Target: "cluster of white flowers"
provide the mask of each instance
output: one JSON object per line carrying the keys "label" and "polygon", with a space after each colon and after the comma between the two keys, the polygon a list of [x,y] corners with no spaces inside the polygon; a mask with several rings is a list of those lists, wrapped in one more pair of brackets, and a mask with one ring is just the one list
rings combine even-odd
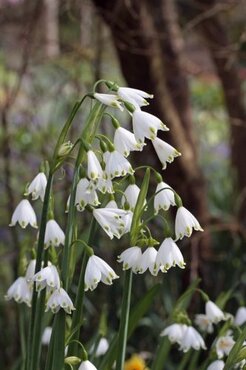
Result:
{"label": "cluster of white flowers", "polygon": [[[91,207],[93,216],[105,232],[111,238],[120,238],[130,231],[134,210],[141,190],[135,183],[133,167],[127,158],[132,151],[142,151],[146,144],[145,139],[150,139],[164,170],[180,153],[176,149],[157,137],[158,131],[169,131],[168,127],[158,118],[149,113],[142,111],[140,107],[148,105],[147,99],[154,97],[143,91],[129,88],[117,87],[117,94],[101,94],[95,93],[94,97],[105,105],[118,108],[122,111],[126,107],[132,117],[132,124],[133,132],[121,127],[117,119],[111,116],[115,131],[112,141],[108,138],[101,141],[101,153],[99,157],[91,146],[85,145],[86,157],[86,163],[83,174],[77,184],[75,196],[75,206],[79,212],[84,211],[87,206]],[[131,268],[136,273],[144,273],[147,269],[155,276],[159,271],[166,272],[173,266],[185,267],[185,263],[176,241],[192,234],[192,229],[198,230],[202,229],[195,217],[186,209],[182,206],[182,202],[177,204],[174,191],[159,175],[154,202],[154,210],[156,215],[162,210],[166,211],[172,206],[178,206],[175,224],[175,236],[173,240],[170,235],[164,239],[158,251],[151,245],[144,250],[137,246],[131,247],[120,254],[118,261],[123,263],[123,269]],[[69,313],[74,309],[73,305],[68,295],[61,286],[58,272],[56,267],[52,265],[47,265],[33,275],[27,283],[26,278],[20,278],[17,287],[11,288],[6,297],[15,297],[16,301],[23,301],[30,304],[31,290],[34,281],[38,291],[46,287],[48,296],[47,303],[47,309],[57,312],[61,306]],[[89,258],[85,273],[85,290],[94,290],[100,281],[109,285],[118,277],[111,267],[98,256],[93,255]],[[37,217],[28,199],[23,199],[16,208],[12,217],[10,225],[14,226],[17,222],[24,229],[29,224],[33,227],[37,228]],[[53,218],[48,220],[45,231],[44,242],[44,249],[64,245],[65,237],[64,232]],[[39,198],[44,201],[47,180],[45,174],[41,171],[33,180],[27,188],[25,195],[31,195],[33,201]],[[121,200],[121,207],[118,206],[113,196],[115,190],[113,182],[115,178],[127,176],[129,181]],[[106,206],[99,208],[101,200],[99,193],[109,193],[112,198]],[[67,209],[70,201],[70,197],[68,198]],[[17,288],[17,293],[11,292]]]}
{"label": "cluster of white flowers", "polygon": [[205,343],[203,339],[196,329],[192,326],[188,326],[185,324],[174,323],[163,330],[160,335],[163,336],[168,336],[169,339],[171,343],[178,343],[180,347],[178,348],[184,352],[186,352],[192,348],[196,350],[202,349],[206,350],[206,346]]}
{"label": "cluster of white flowers", "polygon": [[[210,300],[205,303],[205,314],[196,315],[195,319],[195,323],[201,331],[212,334],[214,330],[213,325],[225,320],[229,320],[227,324],[238,325],[243,325],[246,321],[246,311],[245,307],[240,307],[237,312],[233,321],[233,315],[224,312],[213,302]],[[186,352],[192,348],[196,350],[203,349],[207,349],[204,340],[198,332],[193,326],[176,322],[167,327],[161,332],[160,336],[167,336],[171,343],[177,343],[179,346],[179,350]],[[233,347],[236,342],[232,330],[228,330],[224,335],[219,335],[213,342],[211,351],[217,355],[217,359],[210,363],[206,370],[222,370],[225,365],[224,358],[228,356]],[[245,359],[232,368],[242,368],[246,363]],[[246,343],[242,345],[245,346]]]}

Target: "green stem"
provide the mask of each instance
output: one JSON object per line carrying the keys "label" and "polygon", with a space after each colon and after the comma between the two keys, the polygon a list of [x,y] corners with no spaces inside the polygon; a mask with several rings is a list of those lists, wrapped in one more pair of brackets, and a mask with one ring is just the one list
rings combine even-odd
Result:
{"label": "green stem", "polygon": [[[33,357],[36,357],[37,353],[34,353],[34,348],[38,348],[37,343],[39,343],[39,347],[38,352],[40,352],[40,339],[37,334],[34,328],[38,328],[41,324],[43,312],[37,304],[38,298],[38,294],[36,290],[36,285],[34,282],[32,301],[31,318],[29,326],[28,339],[27,346],[26,369],[29,370],[35,370],[38,368],[39,356],[37,357],[37,361],[33,364]],[[44,242],[45,232],[48,214],[51,191],[53,179],[53,174],[49,173],[46,188],[42,212],[39,234],[37,250],[36,261],[35,273],[40,271],[42,263],[42,258]],[[38,307],[39,314],[37,314],[37,309]]]}
{"label": "green stem", "polygon": [[[72,321],[71,332],[73,333],[70,339],[73,339],[72,343],[69,346],[68,355],[78,356],[78,345],[77,341],[79,340],[80,328],[82,324],[82,320],[81,319],[83,311],[84,289],[84,279],[85,271],[88,259],[88,255],[84,250],[83,255],[82,265],[80,273],[78,285],[76,298],[75,303],[76,311],[74,311]],[[86,245],[92,244],[95,238],[95,234],[97,226],[95,219],[93,218],[91,222],[90,230],[88,239],[88,243]],[[77,329],[74,333],[72,332]]]}
{"label": "green stem", "polygon": [[21,366],[21,370],[24,370],[25,366],[26,353],[26,349],[25,332],[25,313],[23,305],[19,305],[19,331],[20,337],[21,351],[22,357]]}
{"label": "green stem", "polygon": [[129,317],[130,307],[131,296],[132,280],[132,270],[130,269],[125,272],[124,288],[123,293],[122,306],[120,324],[119,333],[118,348],[118,352],[116,362],[116,370],[123,370],[124,366],[126,349],[127,338],[128,328]]}
{"label": "green stem", "polygon": [[[86,154],[83,143],[83,141],[89,144],[93,141],[103,114],[105,107],[102,103],[96,102],[89,115],[81,135],[81,142],[76,160],[71,190],[67,224],[65,236],[65,241],[63,250],[62,265],[61,269],[62,275],[63,286],[66,291],[68,290],[69,280],[69,269],[70,247],[73,242],[73,233],[76,214],[75,200],[76,188],[79,178],[79,174],[80,166],[83,161]],[[48,354],[53,358],[51,369],[54,370],[62,370],[64,367],[64,357],[61,355],[64,353],[65,333],[65,315],[62,309],[57,313],[52,332],[52,347],[49,348],[49,353],[51,350],[52,355]]]}

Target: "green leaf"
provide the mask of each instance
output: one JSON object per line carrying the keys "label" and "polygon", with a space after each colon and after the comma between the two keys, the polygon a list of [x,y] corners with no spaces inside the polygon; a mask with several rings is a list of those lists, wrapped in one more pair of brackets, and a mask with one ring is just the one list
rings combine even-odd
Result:
{"label": "green leaf", "polygon": [[224,370],[231,370],[234,364],[235,365],[238,361],[238,357],[242,348],[244,342],[246,338],[246,326],[245,326],[238,339],[231,350],[225,364]]}
{"label": "green leaf", "polygon": [[201,279],[197,279],[193,281],[185,292],[180,296],[175,305],[173,312],[173,317],[178,311],[182,311],[186,310],[189,304],[192,297],[192,296],[196,290],[198,285],[199,284]]}
{"label": "green leaf", "polygon": [[[146,313],[149,309],[152,303],[154,298],[160,290],[160,284],[157,284],[150,289],[139,301],[133,308],[130,313],[129,322],[128,335],[128,339],[132,335],[138,324],[140,320]],[[116,357],[116,352],[118,341],[118,335],[116,334],[113,338],[111,342],[110,346],[107,352],[104,356],[100,366],[98,366],[99,370],[111,370]]]}

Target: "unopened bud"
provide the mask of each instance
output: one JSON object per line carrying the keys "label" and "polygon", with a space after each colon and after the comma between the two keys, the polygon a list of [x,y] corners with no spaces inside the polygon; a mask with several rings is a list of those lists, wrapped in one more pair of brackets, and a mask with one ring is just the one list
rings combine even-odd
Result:
{"label": "unopened bud", "polygon": [[67,364],[74,366],[72,365],[78,365],[81,361],[82,360],[78,357],[74,356],[68,356],[70,357],[66,357],[64,361],[66,365]]}
{"label": "unopened bud", "polygon": [[58,151],[58,155],[59,157],[63,157],[69,154],[73,146],[73,144],[69,141],[64,143],[63,143],[60,147]]}

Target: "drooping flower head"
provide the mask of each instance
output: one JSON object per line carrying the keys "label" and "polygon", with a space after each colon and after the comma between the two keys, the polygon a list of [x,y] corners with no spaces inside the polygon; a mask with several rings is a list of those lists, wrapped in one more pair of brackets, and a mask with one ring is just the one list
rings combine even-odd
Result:
{"label": "drooping flower head", "polygon": [[225,320],[225,317],[223,312],[214,302],[210,301],[208,301],[207,303],[206,301],[205,310],[206,316],[209,318],[212,323],[217,323],[223,320]]}
{"label": "drooping flower head", "polygon": [[52,219],[47,222],[46,227],[45,233],[44,244],[45,249],[52,246],[54,247],[58,247],[60,244],[63,245],[64,245],[65,237],[65,235],[63,231],[56,221],[53,219]]}
{"label": "drooping flower head", "polygon": [[181,269],[185,268],[185,263],[181,252],[177,245],[171,237],[167,237],[162,243],[157,253],[156,260],[156,265],[158,269],[160,268],[163,272],[167,272],[172,266],[176,266],[177,264]]}
{"label": "drooping flower head", "polygon": [[220,360],[217,360],[213,362],[208,366],[207,370],[223,370],[225,365],[224,361]]}
{"label": "drooping flower head", "polygon": [[122,154],[115,150],[111,151],[108,151],[104,153],[105,170],[106,179],[107,178],[113,179],[115,177],[125,176],[127,174],[133,174],[134,172],[130,163]]}
{"label": "drooping flower head", "polygon": [[85,178],[81,178],[77,185],[76,189],[75,202],[76,207],[78,211],[83,211],[85,208],[87,204],[94,206],[98,206],[100,204],[95,187],[96,189],[95,183],[94,185],[92,181],[89,181]]}
{"label": "drooping flower head", "polygon": [[204,349],[205,351],[206,347],[205,343],[203,339],[196,329],[191,326],[187,326],[183,333],[183,335],[180,344],[180,348],[178,348],[184,352],[188,352],[187,351],[192,348],[196,350],[203,349]]}
{"label": "drooping flower head", "polygon": [[86,266],[84,282],[85,282],[85,290],[86,292],[89,288],[91,291],[95,289],[100,281],[107,285],[111,285],[113,280],[118,278],[118,277],[114,271],[104,260],[97,256],[93,255],[88,259],[87,266]]}
{"label": "drooping flower head", "polygon": [[144,143],[146,137],[152,140],[156,139],[157,134],[158,130],[166,131],[170,130],[167,127],[160,119],[153,115],[149,113],[139,110],[141,109],[137,109],[132,113],[132,117],[133,131],[136,138],[140,143]]}
{"label": "drooping flower head", "polygon": [[11,222],[9,226],[14,226],[18,222],[21,227],[24,228],[29,224],[34,228],[37,228],[37,221],[35,213],[30,203],[27,199],[23,199],[17,206],[12,216]]}
{"label": "drooping flower head", "polygon": [[111,208],[105,207],[107,208],[102,208],[94,209],[93,211],[93,215],[96,219],[97,221],[111,239],[113,239],[114,236],[118,238],[118,239],[122,237],[122,235],[126,232],[126,227],[128,223],[128,219],[127,216],[129,215],[129,211],[122,210],[122,209]]}
{"label": "drooping flower head", "polygon": [[231,350],[235,343],[235,342],[231,334],[229,332],[227,335],[219,337],[219,338],[216,342],[215,348],[216,346],[216,352],[219,359],[223,358],[224,356],[228,356]]}
{"label": "drooping flower head", "polygon": [[139,107],[148,105],[149,104],[146,99],[153,98],[153,94],[149,94],[144,91],[137,89],[126,87],[119,87],[117,91],[118,96],[124,101],[126,101],[132,104],[135,108],[139,108]]}
{"label": "drooping flower head", "polygon": [[43,289],[47,287],[51,290],[60,288],[60,280],[58,272],[55,266],[53,265],[49,265],[42,269],[33,276],[33,281],[37,282],[36,283],[36,288],[38,291]]}
{"label": "drooping flower head", "polygon": [[195,323],[201,331],[209,333],[212,333],[213,331],[213,325],[211,321],[207,316],[208,315],[202,314],[197,314],[195,317]]}
{"label": "drooping flower head", "polygon": [[134,134],[122,127],[118,127],[115,131],[114,138],[114,145],[117,151],[123,155],[123,156],[128,157],[131,151],[142,151],[143,149],[144,144],[139,143],[136,139],[134,135]]}
{"label": "drooping flower head", "polygon": [[236,313],[234,321],[234,324],[237,325],[241,326],[242,325],[246,322],[246,307],[239,307]]}
{"label": "drooping flower head", "polygon": [[169,144],[162,140],[156,137],[156,138],[153,139],[152,142],[153,145],[157,155],[162,165],[162,170],[166,169],[167,165],[167,163],[171,163],[173,162],[175,157],[177,157],[181,155],[181,153],[179,152],[173,147]]}
{"label": "drooping flower head", "polygon": [[164,329],[160,334],[162,336],[167,336],[170,342],[172,343],[176,343],[180,344],[182,340],[184,333],[187,327],[188,326],[184,324],[174,323]]}
{"label": "drooping flower head", "polygon": [[177,239],[181,239],[185,236],[190,237],[192,233],[192,229],[196,230],[197,231],[203,231],[198,221],[185,207],[182,206],[178,208],[175,221],[175,231],[176,237]]}
{"label": "drooping flower head", "polygon": [[155,276],[157,275],[159,268],[156,267],[156,262],[155,264],[157,253],[156,249],[153,247],[148,247],[144,252],[141,257],[140,262],[139,260],[138,273],[140,274],[144,273],[148,268],[150,272],[150,273]]}
{"label": "drooping flower head", "polygon": [[63,308],[66,313],[71,314],[73,309],[74,311],[75,309],[75,307],[74,307],[72,302],[66,291],[62,288],[61,288],[54,291],[49,298],[46,305],[46,309],[45,312],[46,312],[50,309],[53,313],[57,313],[60,309],[61,308]]}
{"label": "drooping flower head", "polygon": [[134,209],[136,205],[138,197],[140,190],[140,188],[135,184],[129,184],[125,191],[124,192],[124,196],[122,196],[122,200],[121,200],[123,207],[126,201],[127,201],[128,205],[129,204],[131,211],[134,211]]}
{"label": "drooping flower head", "polygon": [[82,361],[80,365],[78,370],[97,370],[97,368],[88,360],[84,360],[86,361]]}
{"label": "drooping flower head", "polygon": [[131,268],[134,273],[137,273],[139,269],[139,265],[142,255],[141,248],[134,246],[135,247],[131,247],[122,252],[118,257],[118,262],[123,263],[123,270],[126,270]]}
{"label": "drooping flower head", "polygon": [[119,98],[117,95],[113,94],[95,93],[94,96],[97,100],[101,102],[101,103],[111,107],[121,109],[119,110],[123,111],[123,107],[121,103],[119,102]]}
{"label": "drooping flower head", "polygon": [[27,195],[32,194],[32,200],[35,200],[39,198],[39,196],[41,200],[44,201],[44,196],[47,183],[46,175],[42,172],[41,172],[36,175],[36,176],[32,181],[29,186],[28,185],[27,192],[24,194]]}
{"label": "drooping flower head", "polygon": [[26,303],[30,308],[31,304],[32,294],[32,289],[30,285],[26,280],[25,277],[19,277],[9,288],[5,297],[6,300],[14,299],[17,303],[22,303],[22,302]]}
{"label": "drooping flower head", "polygon": [[160,182],[159,182],[156,188],[154,200],[154,206],[155,214],[159,214],[158,213],[162,208],[165,212],[166,211],[170,208],[171,204],[173,206],[175,206],[174,192],[173,191],[169,185],[162,181]]}
{"label": "drooping flower head", "polygon": [[88,150],[87,153],[87,175],[89,179],[94,180],[98,180],[99,178],[103,178],[103,171],[99,161],[96,156],[94,152],[92,150]]}

